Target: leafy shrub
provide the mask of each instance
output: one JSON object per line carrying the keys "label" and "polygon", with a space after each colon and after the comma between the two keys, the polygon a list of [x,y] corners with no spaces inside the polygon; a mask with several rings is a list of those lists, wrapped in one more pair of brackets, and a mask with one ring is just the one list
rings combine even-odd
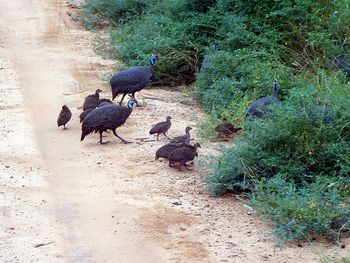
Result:
{"label": "leafy shrub", "polygon": [[[235,146],[226,148],[218,158],[216,163],[211,162],[211,173],[207,178],[212,191],[216,194],[229,190],[241,189],[251,192],[253,197],[252,202],[253,206],[267,218],[273,222],[277,234],[284,239],[297,238],[306,238],[318,235],[324,235],[329,236],[335,234],[331,226],[335,220],[348,221],[345,216],[349,216],[348,205],[350,194],[348,187],[350,183],[350,131],[349,127],[350,110],[347,106],[350,100],[350,91],[347,87],[347,83],[342,76],[330,75],[321,71],[318,75],[319,82],[316,86],[312,78],[299,79],[296,83],[303,83],[304,87],[290,89],[288,98],[279,105],[271,106],[271,113],[263,119],[248,119],[243,133],[235,142]],[[309,207],[311,200],[314,207]],[[349,230],[347,225],[344,230]]]}
{"label": "leafy shrub", "polygon": [[341,232],[345,232],[350,230],[348,218],[350,214],[349,205],[344,199],[344,195],[348,197],[350,184],[349,180],[343,177],[334,178],[325,176],[317,177],[313,183],[304,183],[302,188],[298,187],[295,183],[289,181],[283,176],[279,175],[269,179],[263,179],[257,185],[257,190],[254,194],[250,202],[252,206],[256,207],[262,216],[273,222],[276,234],[283,239],[291,239],[295,238],[302,239],[309,239],[319,236],[330,236],[336,238]]}
{"label": "leafy shrub", "polygon": [[82,7],[83,11],[81,15],[81,19],[83,23],[87,28],[92,29],[97,27],[103,21],[107,19],[109,22],[115,25],[122,23],[125,23],[132,19],[133,17],[141,15],[149,4],[150,0],[89,0],[84,3]]}

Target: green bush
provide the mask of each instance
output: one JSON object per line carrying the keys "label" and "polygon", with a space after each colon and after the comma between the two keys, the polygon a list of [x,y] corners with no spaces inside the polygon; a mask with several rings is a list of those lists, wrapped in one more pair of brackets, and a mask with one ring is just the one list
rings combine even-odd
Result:
{"label": "green bush", "polygon": [[[266,117],[261,119],[249,118],[245,124],[245,130],[235,142],[235,147],[225,147],[216,162],[210,162],[211,172],[207,179],[213,193],[219,194],[229,190],[243,190],[253,193],[252,205],[266,218],[272,221],[277,234],[284,239],[297,238],[306,238],[321,235],[329,236],[335,234],[331,226],[335,220],[347,221],[350,193],[348,188],[350,183],[350,129],[349,125],[350,111],[348,106],[350,99],[350,91],[343,76],[330,75],[320,70],[318,77],[319,81],[318,85],[313,84],[314,80],[306,77],[297,80],[305,85],[301,88],[294,88],[289,90],[289,95],[285,101],[278,105],[271,106],[271,113]],[[312,201],[319,210],[315,211],[307,205]],[[342,230],[348,230],[348,225]]]}
{"label": "green bush", "polygon": [[101,22],[107,20],[113,25],[125,23],[132,19],[133,17],[141,15],[149,4],[150,0],[87,0],[82,6],[83,10],[81,16],[81,20],[87,28],[92,29],[98,27]]}
{"label": "green bush", "polygon": [[350,214],[349,205],[344,199],[344,196],[349,197],[350,183],[347,178],[341,177],[336,178],[323,176],[317,177],[314,182],[310,183],[305,182],[302,188],[287,179],[283,176],[278,175],[269,179],[264,179],[257,183],[257,190],[253,195],[250,204],[257,209],[260,214],[268,220],[273,222],[275,234],[283,239],[309,239],[320,236],[328,236],[336,238],[341,234],[350,230],[349,219]]}

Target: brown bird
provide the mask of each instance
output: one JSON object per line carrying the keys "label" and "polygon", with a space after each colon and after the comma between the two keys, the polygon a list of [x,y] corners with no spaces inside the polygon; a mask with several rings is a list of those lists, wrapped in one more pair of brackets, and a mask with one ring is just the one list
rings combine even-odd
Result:
{"label": "brown bird", "polygon": [[158,160],[160,158],[164,158],[168,159],[169,156],[173,151],[181,146],[185,145],[187,144],[179,143],[169,143],[165,145],[164,145],[156,151],[155,161],[156,160]]}
{"label": "brown bird", "polygon": [[72,114],[69,108],[65,105],[63,105],[58,117],[57,122],[58,127],[62,126],[63,124],[64,128],[65,129],[66,129],[65,125],[68,123],[72,116]]}
{"label": "brown bird", "polygon": [[101,89],[97,89],[94,94],[91,94],[86,97],[84,101],[83,107],[83,111],[87,111],[86,110],[91,108],[93,109],[96,108],[99,104],[99,93],[103,91]]}
{"label": "brown bird", "polygon": [[152,134],[157,134],[157,140],[159,140],[159,135],[162,134],[169,139],[170,139],[166,134],[166,132],[170,129],[171,125],[171,121],[172,117],[171,116],[167,116],[166,121],[162,122],[160,122],[154,125],[149,132],[152,136]]}
{"label": "brown bird", "polygon": [[216,138],[227,137],[238,132],[242,128],[236,128],[230,123],[225,119],[224,120],[224,121],[216,126],[215,131],[219,132],[218,133],[218,137]]}
{"label": "brown bird", "polygon": [[190,134],[190,130],[193,129],[189,126],[187,126],[185,130],[186,135],[180,136],[174,138],[169,142],[174,143],[184,143],[189,144],[190,142],[191,137]]}
{"label": "brown bird", "polygon": [[179,171],[181,171],[182,164],[184,166],[185,166],[188,171],[190,170],[186,164],[186,162],[194,160],[195,159],[193,158],[198,157],[197,147],[201,147],[199,143],[195,143],[192,147],[192,145],[184,145],[180,147],[179,147],[169,154],[169,166],[174,168],[175,164],[175,163],[179,163]]}

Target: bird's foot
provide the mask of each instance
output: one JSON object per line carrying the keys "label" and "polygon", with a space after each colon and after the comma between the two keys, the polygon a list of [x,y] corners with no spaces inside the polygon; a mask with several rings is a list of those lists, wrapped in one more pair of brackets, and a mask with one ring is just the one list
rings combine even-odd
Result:
{"label": "bird's foot", "polygon": [[108,141],[104,141],[106,142],[101,141],[97,142],[102,145],[104,145],[108,143],[110,142]]}

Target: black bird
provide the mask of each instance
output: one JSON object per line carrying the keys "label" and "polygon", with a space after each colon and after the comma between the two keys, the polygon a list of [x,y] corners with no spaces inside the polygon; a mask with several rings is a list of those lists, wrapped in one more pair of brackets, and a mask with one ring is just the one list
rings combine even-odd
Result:
{"label": "black bird", "polygon": [[112,77],[110,81],[112,92],[112,99],[114,100],[119,94],[123,94],[122,98],[119,104],[121,105],[124,98],[126,94],[131,94],[135,99],[135,92],[142,90],[149,82],[151,77],[154,65],[158,57],[155,53],[149,57],[150,65],[148,66],[132,67],[121,71],[116,74]]}
{"label": "black bird", "polygon": [[95,108],[95,109],[88,113],[84,119],[82,125],[82,130],[81,141],[84,141],[85,136],[93,132],[100,133],[100,139],[99,143],[102,144],[109,143],[102,141],[102,133],[109,130],[112,130],[113,134],[117,137],[124,143],[130,143],[121,137],[116,133],[116,129],[124,124],[130,115],[133,109],[134,104],[138,102],[134,99],[130,99],[128,102],[127,107],[121,107],[123,106],[113,104]]}
{"label": "black bird", "polygon": [[190,138],[191,138],[190,134],[190,130],[193,129],[189,126],[187,126],[185,130],[186,135],[180,136],[174,138],[169,142],[174,143],[184,143],[189,144],[190,142]]}
{"label": "black bird", "polygon": [[249,116],[262,117],[267,113],[266,106],[271,104],[280,103],[279,95],[278,90],[278,85],[277,83],[273,83],[273,94],[270,96],[263,97],[259,99],[250,105],[247,112],[246,116]]}
{"label": "black bird", "polygon": [[218,133],[218,138],[225,137],[227,137],[233,134],[234,134],[240,130],[241,130],[241,128],[237,128],[235,127],[225,119],[224,120],[224,121],[216,126],[215,131],[219,132]]}
{"label": "black bird", "polygon": [[[108,105],[113,104],[113,102],[111,100],[107,99],[99,99],[99,102],[98,107],[102,107]],[[84,119],[87,115],[90,112],[96,108],[88,108],[79,115],[80,121],[80,123],[82,123]]]}
{"label": "black bird", "polygon": [[86,97],[84,101],[83,107],[83,111],[87,110],[92,108],[92,109],[96,108],[99,104],[99,93],[103,91],[101,89],[97,89],[94,94],[91,94]]}
{"label": "black bird", "polygon": [[100,104],[105,103],[103,102],[110,103],[114,103],[109,99],[103,98],[98,100],[98,104],[100,107]]}
{"label": "black bird", "polygon": [[159,135],[162,134],[168,138],[169,139],[170,139],[166,134],[166,132],[170,129],[171,125],[171,121],[172,117],[171,116],[167,116],[166,121],[162,122],[160,122],[154,125],[149,132],[151,135],[156,133],[157,135],[157,140],[159,139]]}
{"label": "black bird", "polygon": [[156,153],[155,160],[158,160],[160,158],[164,158],[168,159],[169,156],[173,151],[181,146],[185,145],[187,144],[179,143],[168,143],[157,150]]}
{"label": "black bird", "polygon": [[184,145],[177,148],[172,152],[170,153],[168,157],[169,161],[169,166],[174,168],[175,164],[175,163],[179,163],[179,169],[181,172],[181,169],[182,165],[186,167],[188,171],[189,169],[186,164],[186,162],[194,160],[195,159],[193,158],[198,157],[197,147],[201,147],[199,143],[195,143],[193,146],[189,145]]}
{"label": "black bird", "polygon": [[66,129],[65,125],[68,123],[72,116],[72,113],[68,107],[69,106],[63,105],[58,117],[57,122],[58,127],[59,127],[63,125],[64,127],[64,129]]}

